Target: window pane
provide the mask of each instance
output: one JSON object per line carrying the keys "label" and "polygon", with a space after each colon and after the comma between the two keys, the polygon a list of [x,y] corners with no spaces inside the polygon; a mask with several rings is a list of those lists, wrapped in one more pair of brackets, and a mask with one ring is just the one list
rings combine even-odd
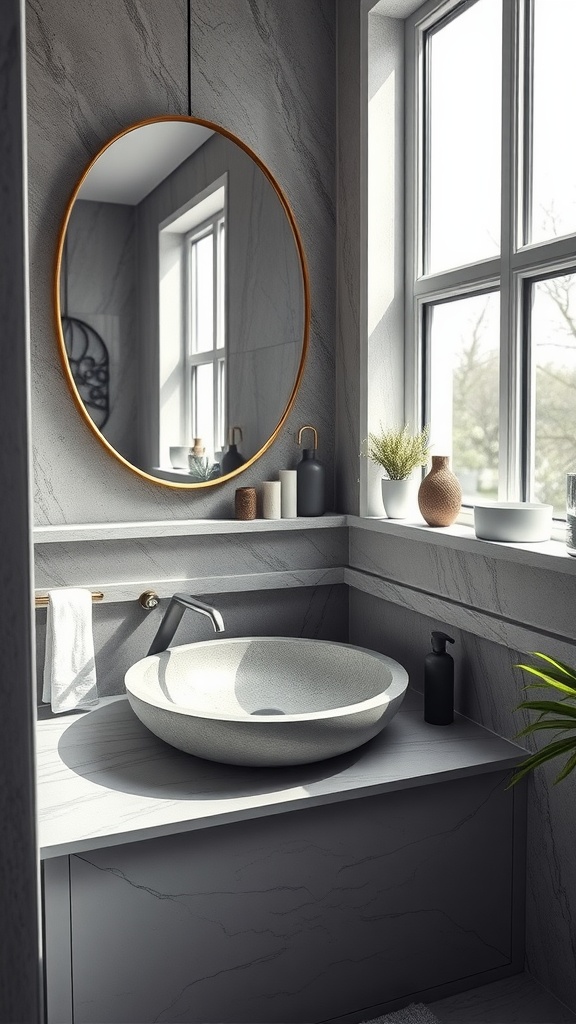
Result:
{"label": "window pane", "polygon": [[576,471],[576,434],[575,425],[576,395],[576,274],[570,274],[533,284],[531,331],[533,383],[535,387],[534,404],[534,498],[552,504],[558,517],[565,518],[565,473]]}
{"label": "window pane", "polygon": [[192,243],[191,261],[192,283],[192,351],[198,353],[212,350],[214,346],[214,278],[213,255],[213,234],[211,232],[198,240]]}
{"label": "window pane", "polygon": [[428,362],[431,440],[433,455],[452,454],[451,466],[461,482],[464,504],[470,504],[477,497],[497,498],[498,486],[499,431],[499,293],[490,293],[429,306]]}
{"label": "window pane", "polygon": [[212,457],[215,449],[214,440],[214,393],[213,382],[214,364],[210,362],[192,367],[192,386],[193,406],[192,413],[193,431],[194,437],[201,437],[208,457]]}
{"label": "window pane", "polygon": [[532,183],[532,224],[531,241],[536,242],[574,232],[576,228],[576,176],[574,172],[576,157],[576,144],[571,118],[572,99],[576,93],[576,62],[574,58],[574,41],[576,37],[576,0],[534,0],[534,71],[533,94]]}
{"label": "window pane", "polygon": [[429,63],[429,124],[428,155],[429,207],[427,214],[429,236],[425,243],[428,254],[425,269],[429,274],[499,255],[500,245],[501,71],[501,38],[502,0],[479,0],[474,5],[429,34],[427,56]]}

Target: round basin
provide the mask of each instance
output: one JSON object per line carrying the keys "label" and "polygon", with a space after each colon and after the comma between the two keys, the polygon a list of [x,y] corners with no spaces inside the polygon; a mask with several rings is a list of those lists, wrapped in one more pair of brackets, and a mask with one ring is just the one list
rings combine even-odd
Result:
{"label": "round basin", "polygon": [[390,658],[363,648],[325,641],[274,637],[250,637],[213,640],[176,647],[139,661],[126,672],[125,683],[130,706],[145,726],[162,740],[188,753],[217,762],[251,766],[294,765],[318,761],[349,751],[373,738],[397,712],[409,683],[406,669]]}

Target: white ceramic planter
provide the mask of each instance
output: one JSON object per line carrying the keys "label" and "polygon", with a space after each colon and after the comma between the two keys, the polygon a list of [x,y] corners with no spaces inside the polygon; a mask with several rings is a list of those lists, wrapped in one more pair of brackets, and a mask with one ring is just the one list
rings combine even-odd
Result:
{"label": "white ceramic planter", "polygon": [[416,498],[416,482],[413,476],[400,480],[394,480],[386,478],[381,479],[383,505],[387,517],[393,519],[405,519],[413,512]]}

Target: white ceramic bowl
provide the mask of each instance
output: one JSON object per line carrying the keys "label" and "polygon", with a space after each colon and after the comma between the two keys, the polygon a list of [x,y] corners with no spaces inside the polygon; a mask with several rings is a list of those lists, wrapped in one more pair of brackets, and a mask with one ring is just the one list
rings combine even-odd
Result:
{"label": "white ceramic bowl", "polygon": [[394,660],[376,652],[346,644],[300,638],[252,637],[213,640],[172,648],[160,654],[144,658],[129,669],[125,677],[128,698],[134,712],[148,729],[166,742],[195,756],[226,763],[256,766],[293,765],[322,760],[356,748],[379,733],[399,709],[408,684],[407,671]]}
{"label": "white ceramic bowl", "polygon": [[504,542],[541,542],[551,539],[553,505],[534,503],[506,502],[487,502],[474,505],[474,524],[476,536],[481,539]]}
{"label": "white ceramic bowl", "polygon": [[190,451],[190,446],[171,446],[169,449],[170,460],[173,468],[178,469],[182,469],[189,470],[189,463],[188,458]]}

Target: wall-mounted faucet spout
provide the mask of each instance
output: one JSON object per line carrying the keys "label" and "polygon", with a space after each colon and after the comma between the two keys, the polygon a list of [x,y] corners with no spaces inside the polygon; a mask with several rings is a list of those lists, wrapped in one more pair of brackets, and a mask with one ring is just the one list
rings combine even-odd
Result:
{"label": "wall-mounted faucet spout", "polygon": [[221,614],[218,610],[186,594],[178,593],[172,597],[148,652],[148,656],[165,651],[170,644],[186,608],[207,616],[211,621],[215,632],[223,632],[225,628]]}

